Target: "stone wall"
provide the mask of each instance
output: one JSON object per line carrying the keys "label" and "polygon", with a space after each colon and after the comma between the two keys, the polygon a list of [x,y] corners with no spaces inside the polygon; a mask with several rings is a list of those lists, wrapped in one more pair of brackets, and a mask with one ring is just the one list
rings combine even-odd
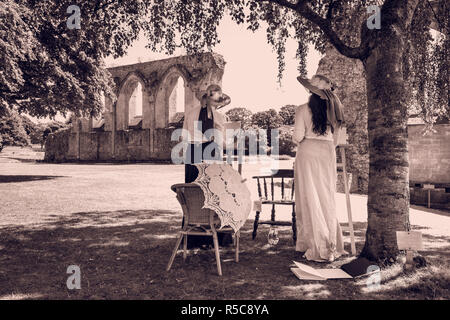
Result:
{"label": "stone wall", "polygon": [[49,134],[45,142],[45,152],[44,161],[49,162],[64,162],[68,161],[70,157],[69,154],[69,149],[71,130],[70,128],[64,129],[59,130],[54,133]]}
{"label": "stone wall", "polygon": [[368,141],[367,122],[368,116],[367,112],[366,87],[363,65],[359,60],[347,58],[340,54],[337,50],[332,47],[328,47],[326,51],[326,55],[320,60],[317,74],[325,75],[337,85],[336,92],[344,106],[345,119],[347,130],[349,147],[346,151],[347,163],[347,170],[352,173],[352,181],[351,192],[360,193],[367,193],[369,165],[368,148]]}
{"label": "stone wall", "polygon": [[440,124],[432,126],[434,131],[424,135],[425,125],[408,125],[409,145],[410,181],[413,183],[450,184],[450,124]]}
{"label": "stone wall", "polygon": [[181,56],[165,59],[108,68],[116,85],[117,104],[113,104],[111,100],[106,100],[106,113],[113,113],[105,118],[105,130],[112,130],[112,123],[115,119],[116,130],[127,130],[129,121],[130,100],[138,82],[142,87],[142,114],[143,118],[142,129],[166,128],[172,117],[176,114],[176,109],[171,108],[170,96],[179,78],[183,78],[185,93],[185,113],[200,104],[199,95],[211,84],[221,85],[225,62],[222,56],[215,53],[208,53],[186,56]]}
{"label": "stone wall", "polygon": [[[172,94],[179,79],[183,79],[185,92],[184,101],[185,112],[189,112],[193,108],[200,105],[200,98],[206,88],[211,84],[221,85],[225,62],[220,55],[210,52],[195,55],[181,56],[159,60],[108,68],[116,85],[114,89],[118,100],[114,103],[110,98],[105,98],[105,109],[101,117],[95,119],[79,118],[73,120],[73,126],[70,131],[63,134],[59,134],[48,140],[46,151],[45,161],[145,161],[154,160],[169,161],[171,157],[171,149],[177,143],[170,140],[174,128],[170,126],[170,121],[177,113],[174,101],[177,97]],[[137,115],[133,107],[136,97],[135,90],[140,83],[142,90],[142,115]],[[105,124],[97,128],[93,123],[101,123]]]}
{"label": "stone wall", "polygon": [[115,154],[112,153],[112,132],[84,132],[74,133],[69,130],[61,131],[49,136],[46,143],[46,150],[45,161],[52,162],[85,161],[93,162],[114,161],[171,161],[171,149],[179,142],[171,141],[172,132],[176,128],[161,128],[159,129],[143,129],[123,131],[117,131],[115,139]]}

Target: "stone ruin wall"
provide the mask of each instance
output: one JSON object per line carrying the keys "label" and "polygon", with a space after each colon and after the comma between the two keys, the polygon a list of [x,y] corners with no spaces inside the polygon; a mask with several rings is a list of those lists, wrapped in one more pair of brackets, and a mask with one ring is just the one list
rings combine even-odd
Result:
{"label": "stone ruin wall", "polygon": [[[79,161],[145,161],[152,160],[169,161],[171,157],[171,148],[179,142],[171,141],[171,135],[175,127],[170,126],[170,121],[176,114],[176,108],[170,100],[175,98],[171,94],[180,76],[184,80],[185,102],[184,112],[188,112],[200,104],[199,95],[211,84],[221,85],[225,62],[221,55],[213,53],[205,53],[190,56],[183,56],[129,65],[108,68],[116,85],[115,91],[117,98],[116,104],[106,98],[104,113],[97,119],[76,119],[71,130],[50,135],[46,142],[46,148],[45,161],[52,162]],[[134,98],[133,93],[139,82],[142,88],[142,116],[132,120],[140,125],[137,129],[130,127],[130,103]],[[101,130],[96,130],[97,125],[101,123]]]}
{"label": "stone ruin wall", "polygon": [[351,192],[367,193],[368,187],[369,158],[368,153],[368,142],[367,119],[368,121],[366,94],[366,87],[364,69],[361,61],[345,57],[332,47],[328,47],[325,56],[320,60],[317,72],[319,74],[325,75],[337,85],[336,92],[344,106],[345,120],[347,128],[348,140],[349,147],[346,149],[347,167],[347,171],[352,173],[352,181]]}

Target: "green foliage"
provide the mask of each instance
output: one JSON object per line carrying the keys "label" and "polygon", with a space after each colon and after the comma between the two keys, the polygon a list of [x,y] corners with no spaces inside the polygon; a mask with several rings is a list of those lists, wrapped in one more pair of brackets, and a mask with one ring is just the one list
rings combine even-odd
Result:
{"label": "green foliage", "polygon": [[45,124],[37,124],[32,121],[27,117],[23,115],[19,116],[21,117],[24,129],[29,138],[31,143],[34,144],[41,144],[43,132],[45,128]]}
{"label": "green foliage", "polygon": [[284,126],[286,127],[281,127],[279,130],[279,153],[280,155],[284,155],[295,156],[296,152],[295,151],[296,145],[293,141],[292,139],[293,135],[293,127]]}
{"label": "green foliage", "polygon": [[267,130],[267,145],[271,147],[272,138],[272,134],[271,130],[278,128],[283,124],[283,120],[281,116],[274,109],[270,109],[267,111],[258,112],[252,115],[251,120],[252,125],[261,129]]}
{"label": "green foliage", "polygon": [[82,23],[80,29],[68,29],[66,23],[69,16],[66,11],[73,1],[48,0],[38,1],[31,0],[17,1],[8,0],[0,2],[0,30],[5,31],[0,33],[0,56],[3,62],[0,77],[0,107],[9,106],[38,117],[48,116],[53,117],[59,112],[65,115],[68,111],[87,116],[98,113],[102,109],[101,98],[102,92],[113,99],[113,82],[108,71],[104,68],[103,57],[110,54],[123,55],[126,49],[136,37],[139,29],[136,25],[145,12],[140,9],[139,1],[109,1],[108,5],[103,1],[80,1]]}
{"label": "green foliage", "polygon": [[295,111],[297,106],[293,105],[287,105],[280,108],[279,114],[283,120],[283,124],[286,125],[294,125],[295,121]]}
{"label": "green foliage", "polygon": [[[306,76],[306,60],[309,43],[323,53],[327,42],[331,43],[345,56],[364,60],[382,38],[379,32],[368,30],[365,24],[368,16],[366,9],[368,5],[375,4],[381,6],[383,26],[390,28],[389,24],[397,23],[392,9],[398,2],[390,0],[325,0],[292,2],[287,0],[206,0],[202,1],[124,0],[81,0],[76,3],[81,9],[81,29],[68,30],[66,23],[69,16],[66,11],[69,6],[75,3],[71,0],[25,0],[19,1],[5,0],[0,3],[0,30],[8,30],[0,34],[0,56],[4,62],[0,76],[0,106],[11,106],[39,117],[54,116],[59,112],[63,114],[73,110],[76,115],[88,116],[100,112],[102,93],[114,100],[113,82],[103,64],[103,57],[111,55],[115,57],[123,56],[142,31],[151,50],[173,54],[176,48],[181,47],[189,54],[213,49],[218,42],[217,27],[225,14],[229,14],[236,23],[245,24],[250,31],[265,28],[268,42],[276,52],[279,67],[278,80],[282,78],[285,67],[285,44],[288,39],[294,39],[298,44],[296,55],[299,73]],[[427,1],[421,0],[415,12],[414,21],[411,25],[410,39],[404,39],[411,47],[405,51],[405,59],[411,66],[405,66],[405,78],[410,82],[412,97],[416,99],[426,118],[438,118],[448,110],[448,57],[449,35],[448,0],[436,0],[438,11],[432,12]],[[426,39],[429,34],[429,23],[431,15],[436,17],[444,37],[435,44]]]}
{"label": "green foliage", "polygon": [[228,117],[230,121],[240,121],[241,123],[241,127],[245,130],[249,129],[251,125],[251,121],[252,113],[251,111],[243,107],[237,107],[229,110],[225,113],[227,117]]}
{"label": "green foliage", "polygon": [[283,120],[281,116],[279,115],[275,109],[270,109],[267,111],[258,112],[252,115],[251,119],[251,123],[259,128],[268,130],[276,128],[278,128],[283,124]]}
{"label": "green foliage", "polygon": [[[411,24],[411,31],[408,35],[407,44],[407,51],[404,56],[403,67],[405,83],[410,93],[409,97],[410,113],[419,114],[424,121],[428,124],[432,124],[437,121],[448,120],[450,117],[449,82],[450,77],[449,72],[449,62],[448,55],[450,40],[448,37],[450,30],[448,15],[448,11],[450,8],[449,2],[443,2],[436,11],[432,9],[427,1],[420,1],[413,20]],[[434,40],[430,31],[430,25],[433,19],[437,19],[438,25],[441,31]]]}
{"label": "green foliage", "polygon": [[29,146],[30,142],[28,135],[24,128],[23,122],[21,116],[14,110],[9,109],[5,109],[0,118],[0,135],[2,142],[2,146]]}

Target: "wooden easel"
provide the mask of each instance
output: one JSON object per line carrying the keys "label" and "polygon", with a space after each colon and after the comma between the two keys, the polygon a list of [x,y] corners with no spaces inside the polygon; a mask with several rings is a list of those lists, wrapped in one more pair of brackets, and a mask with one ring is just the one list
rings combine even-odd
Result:
{"label": "wooden easel", "polygon": [[348,146],[347,141],[347,137],[346,128],[342,128],[342,130],[339,141],[337,147],[341,157],[341,162],[337,162],[337,168],[342,168],[343,176],[344,187],[346,198],[346,203],[348,218],[348,226],[343,228],[344,231],[348,231],[350,233],[351,245],[351,251],[352,255],[356,255],[356,250],[352,214],[350,196],[350,190],[349,182],[347,178],[346,161],[345,150]]}
{"label": "wooden easel", "polygon": [[[234,129],[236,130],[241,129],[241,122],[239,121],[235,121],[233,122],[225,122],[224,125],[224,130],[226,133],[226,129]],[[239,156],[237,155],[232,155],[231,158],[230,163],[231,161],[231,165],[233,168],[233,164],[236,160],[238,162],[238,166],[237,164],[238,170],[237,170],[242,176],[242,163],[239,162]],[[226,145],[225,142],[223,146],[224,148],[224,156],[223,158],[224,162],[228,163],[229,155],[225,153],[226,151]],[[224,134],[224,141],[226,141],[226,134]]]}

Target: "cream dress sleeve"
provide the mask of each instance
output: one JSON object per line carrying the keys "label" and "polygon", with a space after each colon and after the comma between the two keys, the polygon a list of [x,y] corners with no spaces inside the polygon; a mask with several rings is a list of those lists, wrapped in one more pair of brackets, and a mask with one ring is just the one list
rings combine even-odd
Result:
{"label": "cream dress sleeve", "polygon": [[304,115],[304,109],[307,104],[305,104],[296,108],[295,116],[295,120],[293,138],[293,142],[297,144],[298,144],[303,140],[305,136],[306,130]]}

